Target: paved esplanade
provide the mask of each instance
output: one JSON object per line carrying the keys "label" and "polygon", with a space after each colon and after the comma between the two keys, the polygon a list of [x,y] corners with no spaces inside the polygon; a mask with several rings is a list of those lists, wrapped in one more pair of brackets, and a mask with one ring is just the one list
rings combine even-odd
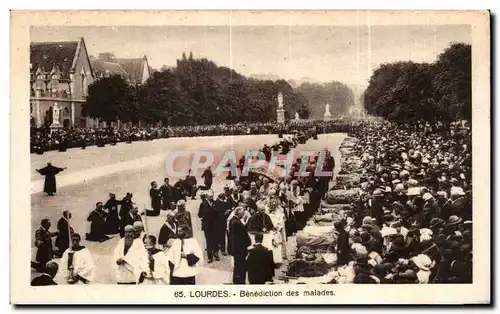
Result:
{"label": "paved esplanade", "polygon": [[[53,232],[64,210],[70,210],[73,216],[72,223],[74,230],[84,236],[89,230],[89,224],[86,220],[87,216],[94,208],[96,201],[106,202],[109,192],[115,193],[119,200],[128,192],[133,193],[133,199],[141,210],[145,204],[150,209],[149,190],[151,181],[156,181],[160,187],[166,174],[165,160],[168,153],[178,149],[190,152],[205,150],[213,153],[215,160],[212,168],[215,169],[220,159],[226,151],[235,150],[238,158],[248,150],[261,149],[264,144],[272,145],[280,140],[277,135],[250,135],[248,136],[204,137],[164,139],[147,142],[121,143],[115,146],[108,146],[104,148],[90,147],[85,150],[77,148],[62,152],[49,152],[42,155],[31,155],[32,176],[31,181],[32,195],[31,199],[32,213],[31,217],[32,227],[32,251],[33,261],[36,251],[34,244],[34,231],[39,228],[41,219],[46,217],[51,220]],[[82,239],[82,244],[90,250],[96,263],[95,283],[114,283],[114,272],[110,270],[111,256],[119,238],[117,234],[114,238],[103,243],[89,242]],[[222,261],[203,265],[197,278],[197,284],[213,284],[230,283],[232,277],[231,268],[228,257],[222,257]],[[35,169],[43,167],[48,161],[56,166],[69,168],[57,176],[58,192],[54,198],[39,192],[43,189],[43,177],[35,173]],[[309,140],[305,145],[300,145],[295,149],[308,150],[320,150],[328,147],[338,164],[340,157],[339,146],[345,136],[344,134],[319,135],[319,140]],[[205,247],[201,223],[197,215],[200,201],[198,196],[197,200],[188,200],[186,209],[190,211],[193,219],[193,233],[201,247]],[[147,225],[150,233],[157,236],[166,216],[163,210],[159,217],[147,217]],[[214,179],[213,188],[216,196],[227,182],[224,174]],[[174,166],[176,170],[189,167],[190,163],[187,158],[178,157]],[[199,184],[203,183],[200,170],[196,175]],[[64,283],[60,277],[56,276],[56,282]],[[177,179],[171,179],[171,184],[175,183]]]}

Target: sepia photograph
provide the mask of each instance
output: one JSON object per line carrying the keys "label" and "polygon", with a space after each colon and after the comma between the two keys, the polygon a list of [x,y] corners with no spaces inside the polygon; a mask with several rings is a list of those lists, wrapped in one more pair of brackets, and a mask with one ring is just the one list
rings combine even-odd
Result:
{"label": "sepia photograph", "polygon": [[[480,12],[268,12],[157,12],[134,16],[134,12],[69,12],[12,12],[13,44],[23,53],[12,57],[19,70],[13,85],[19,98],[11,103],[12,156],[11,170],[20,171],[10,186],[17,194],[11,206],[11,251],[13,289],[18,301],[35,301],[21,292],[33,289],[32,295],[52,295],[34,302],[55,301],[54,291],[88,291],[90,296],[72,300],[120,303],[119,297],[103,294],[92,300],[90,293],[136,286],[133,291],[172,291],[157,303],[192,302],[263,303],[274,298],[306,303],[336,303],[359,284],[376,293],[392,289],[402,295],[401,303],[460,303],[489,302],[490,240],[489,169],[489,12]],[[477,294],[464,299],[457,293],[476,290]],[[352,294],[349,301],[377,303],[376,298],[358,301]],[[62,294],[58,303],[71,301]]]}

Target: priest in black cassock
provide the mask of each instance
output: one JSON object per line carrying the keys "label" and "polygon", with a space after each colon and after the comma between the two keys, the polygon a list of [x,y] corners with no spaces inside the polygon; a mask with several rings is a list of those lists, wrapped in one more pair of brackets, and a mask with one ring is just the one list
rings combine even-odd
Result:
{"label": "priest in black cassock", "polygon": [[70,238],[74,231],[70,226],[71,212],[66,210],[60,219],[57,224],[57,228],[59,232],[57,236],[55,241],[55,245],[58,250],[57,254],[60,256],[69,248],[70,244]]}
{"label": "priest in black cassock", "polygon": [[102,242],[110,239],[105,235],[106,231],[106,214],[103,209],[103,205],[102,202],[97,202],[96,207],[89,215],[87,219],[91,224],[90,227],[90,233],[88,234],[86,239],[89,241],[95,241]]}
{"label": "priest in black cassock", "polygon": [[157,186],[157,184],[154,180],[153,182],[151,182],[150,194],[152,211],[148,210],[146,213],[147,216],[158,216],[160,215],[161,205],[161,193]]}
{"label": "priest in black cassock", "polygon": [[51,163],[47,163],[47,166],[41,169],[37,169],[37,170],[41,175],[45,176],[44,188],[44,192],[49,196],[53,196],[56,191],[56,180],[55,175],[64,170],[68,168],[64,167],[66,168],[53,167]]}
{"label": "priest in black cassock", "polygon": [[252,215],[249,219],[247,223],[247,228],[248,232],[253,233],[262,233],[270,232],[274,227],[271,219],[269,215],[265,213],[265,211],[263,207],[259,207],[257,212]]}
{"label": "priest in black cassock", "polygon": [[104,204],[104,209],[107,209],[108,212],[106,220],[106,234],[110,234],[110,235],[119,233],[120,229],[120,219],[118,215],[118,206],[121,202],[116,199],[116,195],[114,193],[110,193],[108,201]]}
{"label": "priest in black cassock", "polygon": [[120,237],[123,238],[125,233],[124,230],[125,226],[129,225],[133,225],[134,220],[129,223],[128,222],[129,219],[127,218],[130,214],[130,212],[133,207],[133,202],[132,200],[133,194],[127,191],[126,196],[118,203],[121,205],[119,214],[120,220]]}

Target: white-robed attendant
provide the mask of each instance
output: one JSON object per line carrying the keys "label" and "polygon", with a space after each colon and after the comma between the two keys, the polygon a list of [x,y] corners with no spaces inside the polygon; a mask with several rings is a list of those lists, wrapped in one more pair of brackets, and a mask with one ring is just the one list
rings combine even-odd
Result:
{"label": "white-robed attendant", "polygon": [[272,244],[273,258],[275,263],[278,264],[282,263],[285,258],[286,261],[286,238],[285,221],[285,217],[283,211],[280,207],[277,200],[271,199],[268,207],[269,217],[270,217],[274,227],[272,231]]}
{"label": "white-robed attendant", "polygon": [[291,183],[289,192],[287,195],[289,198],[290,206],[293,212],[303,212],[304,210],[304,200],[303,196],[300,195],[300,187],[298,186],[298,182],[295,180]]}
{"label": "white-robed attendant", "polygon": [[87,284],[94,281],[94,269],[95,263],[88,249],[80,245],[81,238],[79,234],[75,233],[71,235],[71,246],[63,254],[60,262],[59,269],[66,282],[70,284]]}
{"label": "white-robed attendant", "polygon": [[142,239],[135,239],[134,230],[133,226],[127,225],[125,228],[125,236],[119,241],[114,253],[114,257],[112,261],[112,265],[116,272],[116,279],[118,284],[136,284],[139,280],[142,270],[147,269],[148,255],[143,242]]}
{"label": "white-robed attendant", "polygon": [[147,235],[145,238],[144,244],[148,254],[148,260],[147,264],[140,264],[140,267],[148,266],[146,268],[141,270],[141,274],[138,282],[139,284],[160,285],[168,285],[170,282],[170,268],[168,258],[165,251],[156,248],[156,237],[152,235]]}
{"label": "white-robed attendant", "polygon": [[203,252],[200,246],[196,240],[192,235],[191,229],[188,225],[183,225],[178,227],[178,238],[172,240],[171,246],[167,252],[167,257],[170,263],[172,263],[173,267],[171,279],[171,285],[192,285],[196,284],[196,274],[197,276],[199,266],[203,264]]}

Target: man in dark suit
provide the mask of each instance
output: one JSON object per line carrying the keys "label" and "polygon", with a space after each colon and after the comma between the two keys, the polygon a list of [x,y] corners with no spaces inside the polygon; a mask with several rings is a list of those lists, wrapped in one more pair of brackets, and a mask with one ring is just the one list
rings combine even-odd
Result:
{"label": "man in dark suit", "polygon": [[244,214],[244,209],[241,207],[237,207],[235,210],[235,215],[231,220],[229,224],[229,233],[230,239],[229,250],[234,259],[233,280],[233,284],[245,284],[246,267],[245,266],[246,261],[247,249],[251,244],[251,240],[245,226],[241,220]]}
{"label": "man in dark suit", "polygon": [[70,244],[70,237],[74,232],[73,228],[71,228],[70,224],[70,220],[72,217],[71,212],[66,209],[57,224],[57,228],[59,233],[56,238],[55,243],[56,248],[57,246],[57,252],[53,252],[56,256],[61,257],[64,252],[69,248]]}
{"label": "man in dark suit", "polygon": [[214,176],[211,170],[211,168],[209,165],[204,171],[202,174],[201,178],[204,179],[204,186],[200,188],[203,190],[210,190],[213,182],[213,178]]}
{"label": "man in dark suit", "polygon": [[199,207],[198,216],[201,220],[202,224],[202,229],[204,233],[205,237],[206,248],[208,260],[207,263],[212,263],[214,258],[219,261],[217,242],[217,214],[213,200],[211,197],[207,197],[207,193],[202,193],[201,198],[202,202],[201,202]]}
{"label": "man in dark suit", "polygon": [[148,216],[159,216],[161,208],[161,193],[159,188],[158,190],[157,184],[154,180],[152,183],[151,181],[150,195],[152,211],[147,211],[146,214]]}
{"label": "man in dark suit", "polygon": [[193,175],[191,169],[189,169],[189,172],[185,179],[185,184],[187,191],[187,196],[194,200],[196,196],[196,194],[198,190],[196,177]]}
{"label": "man in dark suit", "polygon": [[162,210],[166,210],[170,209],[170,207],[173,197],[173,190],[172,192],[173,187],[170,185],[169,178],[165,178],[163,183],[165,184],[160,187],[160,192],[162,200]]}
{"label": "man in dark suit", "polygon": [[248,280],[250,284],[264,284],[267,282],[272,281],[275,274],[273,257],[273,253],[268,249],[262,245],[263,238],[263,234],[260,233],[255,235],[255,243],[252,249],[249,250],[248,255],[246,262],[246,268],[248,275]]}
{"label": "man in dark suit", "polygon": [[228,217],[231,211],[231,206],[228,201],[226,196],[224,193],[220,193],[217,198],[214,204],[215,208],[216,215],[215,236],[216,238],[217,250],[220,250],[222,255],[227,256],[226,243],[226,232],[227,224],[226,217]]}
{"label": "man in dark suit", "polygon": [[42,286],[57,285],[57,283],[55,283],[53,279],[57,273],[58,271],[58,265],[55,261],[50,261],[45,264],[44,271],[41,275],[35,278],[31,281],[31,286]]}

